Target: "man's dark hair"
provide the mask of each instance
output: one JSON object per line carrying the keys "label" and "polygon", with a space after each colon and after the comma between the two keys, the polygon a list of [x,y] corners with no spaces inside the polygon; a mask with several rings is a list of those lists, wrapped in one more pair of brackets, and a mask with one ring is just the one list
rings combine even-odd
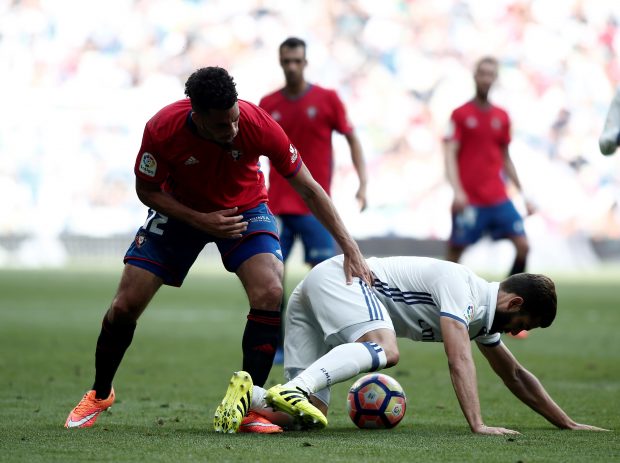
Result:
{"label": "man's dark hair", "polygon": [[281,51],[283,47],[284,48],[292,48],[303,47],[304,51],[304,55],[305,57],[306,46],[306,42],[303,40],[299,38],[295,37],[289,37],[280,44],[279,51]]}
{"label": "man's dark hair", "polygon": [[476,72],[483,64],[490,64],[496,67],[497,68],[499,67],[499,63],[498,59],[492,56],[487,55],[482,57],[476,62],[475,68]]}
{"label": "man's dark hair", "polygon": [[523,298],[522,310],[534,317],[540,317],[541,328],[545,328],[551,325],[556,315],[557,309],[557,297],[554,282],[545,275],[525,273],[521,273],[512,275],[500,283],[500,290],[509,293],[515,294]]}
{"label": "man's dark hair", "polygon": [[206,67],[197,70],[189,77],[185,85],[185,95],[190,98],[193,111],[200,113],[207,113],[210,109],[223,110],[231,109],[237,100],[238,95],[236,89],[236,85],[233,79],[226,70],[220,67]]}

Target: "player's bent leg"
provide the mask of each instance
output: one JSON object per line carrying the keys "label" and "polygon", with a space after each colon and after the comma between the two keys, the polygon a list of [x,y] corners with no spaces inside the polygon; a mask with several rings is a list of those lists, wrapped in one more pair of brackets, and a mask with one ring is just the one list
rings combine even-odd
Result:
{"label": "player's bent leg", "polygon": [[386,361],[384,368],[389,368],[396,365],[399,361],[399,353],[396,336],[393,330],[380,328],[382,329],[373,330],[365,334],[355,341],[359,343],[373,343],[383,349],[385,353]]}
{"label": "player's bent leg", "polygon": [[108,410],[113,404],[115,400],[115,393],[113,388],[112,388],[108,397],[104,399],[97,399],[95,390],[88,391],[74,409],[70,413],[67,418],[65,424],[65,428],[82,428],[91,427],[95,422],[100,414],[104,411]]}
{"label": "player's bent leg", "polygon": [[96,390],[96,398],[103,399],[109,396],[112,386],[113,379],[127,349],[132,341],[137,321],[149,302],[162,284],[162,279],[147,270],[126,263],[119,287],[110,307],[103,319],[100,333],[97,342],[95,356],[95,379],[92,389]]}
{"label": "player's bent leg", "polygon": [[278,384],[267,390],[265,398],[267,404],[275,409],[286,413],[296,418],[299,424],[308,429],[321,429],[327,426],[328,422],[323,413],[309,401],[309,397],[307,393],[298,387],[290,387]]}
{"label": "player's bent leg", "polygon": [[282,295],[282,280],[283,264],[272,254],[262,253],[253,256],[244,262],[236,271],[246,291],[250,305],[250,310],[242,339],[243,361],[243,369],[250,373],[255,383],[262,386],[266,381],[272,366],[280,338],[281,317],[279,312]]}
{"label": "player's bent leg", "polygon": [[253,386],[251,377],[246,371],[239,371],[234,373],[230,380],[226,393],[222,401],[216,410],[213,423],[215,432],[222,433],[237,433],[249,409],[252,399]]}

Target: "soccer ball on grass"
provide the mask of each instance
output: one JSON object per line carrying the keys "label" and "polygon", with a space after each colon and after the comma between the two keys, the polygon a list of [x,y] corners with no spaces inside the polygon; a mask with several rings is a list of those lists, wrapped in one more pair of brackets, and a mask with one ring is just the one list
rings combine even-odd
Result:
{"label": "soccer ball on grass", "polygon": [[395,379],[385,374],[376,373],[366,375],[358,379],[349,389],[347,400],[347,407],[350,418],[360,428],[378,429],[395,427],[404,417],[406,409],[406,397],[403,389]]}

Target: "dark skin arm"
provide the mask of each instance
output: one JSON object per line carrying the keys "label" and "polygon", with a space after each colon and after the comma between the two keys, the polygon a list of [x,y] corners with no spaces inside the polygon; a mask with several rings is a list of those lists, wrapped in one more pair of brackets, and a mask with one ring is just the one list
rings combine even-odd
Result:
{"label": "dark skin arm", "polygon": [[347,284],[351,284],[353,275],[359,277],[371,285],[372,279],[370,270],[356,243],[348,232],[332,201],[320,185],[315,181],[305,165],[302,165],[297,175],[288,180],[291,185],[303,199],[316,218],[321,222],[334,238],[344,252],[344,269]]}
{"label": "dark skin arm", "polygon": [[136,177],[136,192],[138,197],[142,203],[164,215],[180,220],[188,224],[197,229],[219,238],[240,238],[242,234],[247,228],[247,222],[244,223],[242,215],[237,214],[237,207],[228,209],[206,213],[200,212],[190,208],[182,204],[168,194],[162,191],[159,184],[148,182]]}

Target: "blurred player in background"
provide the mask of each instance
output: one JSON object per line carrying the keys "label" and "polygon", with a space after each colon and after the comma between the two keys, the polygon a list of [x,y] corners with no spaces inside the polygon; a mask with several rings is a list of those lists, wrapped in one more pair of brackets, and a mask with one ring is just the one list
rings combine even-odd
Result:
{"label": "blurred player in background", "polygon": [[[100,413],[110,407],[115,399],[112,381],[126,350],[131,343],[138,319],[162,284],[180,286],[198,255],[208,242],[217,244],[225,269],[237,274],[245,289],[250,307],[242,342],[243,368],[251,373],[258,384],[264,384],[269,374],[280,334],[283,265],[275,218],[266,206],[268,198],[262,172],[259,168],[259,155],[265,155],[335,238],[346,253],[345,276],[349,284],[354,274],[370,282],[370,272],[356,244],[346,230],[329,197],[312,177],[296,149],[282,129],[267,113],[251,103],[238,99],[233,78],[221,67],[209,67],[196,70],[184,85],[187,98],[168,105],[147,122],[135,166],[137,196],[149,209],[147,220],[139,230],[124,259],[125,266],[117,292],[104,317],[96,348],[94,385],[67,417],[65,427],[91,427]],[[216,418],[216,431],[223,431]]]}
{"label": "blurred player in background", "polygon": [[[491,57],[483,57],[476,65],[474,74],[475,94],[473,99],[453,111],[450,120],[450,128],[445,138],[446,169],[447,177],[454,191],[452,207],[452,232],[448,243],[447,260],[458,262],[466,248],[481,239],[484,234],[489,234],[493,240],[508,238],[517,249],[510,275],[525,271],[529,246],[522,219],[507,193],[505,176],[511,181],[518,191],[522,193],[521,183],[509,154],[508,146],[511,140],[510,120],[507,112],[489,102],[489,93],[498,76],[498,61]],[[533,213],[533,206],[526,200],[527,213]]]}
{"label": "blurred player in background", "polygon": [[[332,132],[336,131],[345,136],[350,150],[351,158],[359,179],[359,187],[355,195],[362,211],[366,208],[366,170],[361,145],[347,117],[345,107],[335,91],[326,89],[305,80],[304,71],[307,65],[305,41],[292,37],[286,39],[279,47],[279,57],[285,80],[284,87],[262,98],[259,105],[277,121],[303,155],[304,163],[316,181],[330,194],[333,166]],[[269,207],[281,221],[281,246],[285,263],[297,236],[302,240],[305,252],[305,262],[313,266],[335,255],[334,240],[328,231],[314,216],[303,200],[277,170],[271,169],[269,175]]]}
{"label": "blurred player in background", "polygon": [[[350,151],[351,159],[359,179],[359,186],[356,195],[361,211],[367,206],[366,191],[367,175],[361,145],[347,116],[345,107],[335,91],[323,88],[305,80],[304,71],[307,65],[305,41],[291,36],[279,46],[279,59],[285,78],[285,86],[261,99],[259,106],[267,111],[281,126],[303,155],[304,163],[316,181],[330,194],[333,166],[332,132],[336,131],[346,138]],[[279,218],[281,247],[285,263],[296,239],[300,238],[304,248],[304,258],[306,263],[313,266],[335,255],[336,251],[333,238],[283,176],[275,168],[269,171],[269,208]],[[277,355],[276,362],[281,364],[281,355]]]}
{"label": "blurred player in background", "polygon": [[269,404],[277,410],[286,412],[290,419],[281,421],[291,427],[290,415],[309,427],[321,428],[327,425],[326,413],[330,400],[330,386],[352,378],[358,374],[390,367],[399,363],[398,337],[419,341],[443,343],[454,391],[472,432],[486,435],[519,434],[514,430],[486,425],[481,412],[471,343],[473,339],[491,367],[515,396],[558,428],[577,430],[603,430],[596,427],[575,422],[553,400],[536,377],[519,363],[501,340],[501,333],[516,333],[524,329],[550,326],[556,317],[557,299],[554,282],[546,276],[523,273],[511,276],[501,282],[487,282],[462,265],[437,259],[417,257],[371,258],[367,260],[374,277],[373,288],[361,281],[349,286],[339,284],[338,277],[342,272],[343,257],[337,256],[316,266],[296,288],[291,295],[286,313],[285,372],[288,382],[266,390],[251,385],[251,379],[247,374],[245,388],[252,391],[252,409],[272,416],[273,421],[279,421],[265,405]]}
{"label": "blurred player in background", "polygon": [[602,154],[607,155],[614,154],[620,143],[620,86],[616,91],[609,107],[603,130],[599,139],[599,147]]}

